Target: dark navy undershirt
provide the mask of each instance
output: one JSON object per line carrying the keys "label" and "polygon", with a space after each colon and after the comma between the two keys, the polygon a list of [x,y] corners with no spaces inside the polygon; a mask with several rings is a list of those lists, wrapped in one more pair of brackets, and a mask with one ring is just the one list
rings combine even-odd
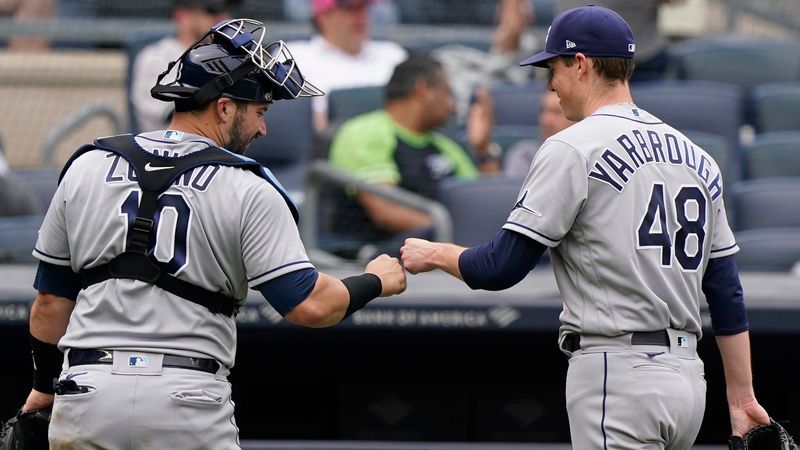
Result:
{"label": "dark navy undershirt", "polygon": [[41,292],[69,299],[75,301],[82,286],[80,274],[73,272],[70,266],[62,266],[40,261],[38,265],[33,285],[35,289]]}
{"label": "dark navy undershirt", "polygon": [[268,281],[256,287],[273,307],[277,312],[284,316],[290,312],[310,295],[316,284],[319,274],[314,268],[307,268],[288,273]]}
{"label": "dark navy undershirt", "polygon": [[462,276],[467,285],[473,289],[496,290],[507,289],[522,280],[539,261],[546,250],[546,246],[517,232],[504,229],[500,229],[495,235],[492,241],[466,250],[459,256],[459,268]]}
{"label": "dark navy undershirt", "polygon": [[[464,250],[459,259],[459,269],[466,284],[473,289],[498,290],[506,289],[521,281],[538,262],[547,247],[540,243],[517,232],[501,229],[490,242]],[[708,302],[711,315],[713,332],[717,335],[731,335],[746,331],[749,327],[742,291],[734,256],[730,256],[711,259],[704,274],[702,288]]]}
{"label": "dark navy undershirt", "polygon": [[743,293],[738,274],[738,269],[734,256],[729,256],[710,259],[703,278],[702,289],[706,297],[711,316],[712,330],[715,335],[731,335],[740,333],[749,329],[749,324],[745,308]]}

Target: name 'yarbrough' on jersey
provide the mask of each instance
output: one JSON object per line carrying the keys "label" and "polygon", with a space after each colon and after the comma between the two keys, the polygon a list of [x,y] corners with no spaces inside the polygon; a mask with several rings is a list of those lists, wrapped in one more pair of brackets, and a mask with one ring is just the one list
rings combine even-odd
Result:
{"label": "name 'yarbrough' on jersey", "polygon": [[659,164],[684,165],[696,172],[709,191],[712,201],[716,200],[723,192],[721,174],[715,163],[695,147],[693,143],[681,135],[647,130],[646,134],[639,130],[634,129],[627,133],[622,133],[615,139],[619,146],[615,149],[606,149],[595,162],[592,171],[587,175],[610,185],[618,192],[622,192],[630,179],[629,175],[634,175],[638,169],[648,164]]}

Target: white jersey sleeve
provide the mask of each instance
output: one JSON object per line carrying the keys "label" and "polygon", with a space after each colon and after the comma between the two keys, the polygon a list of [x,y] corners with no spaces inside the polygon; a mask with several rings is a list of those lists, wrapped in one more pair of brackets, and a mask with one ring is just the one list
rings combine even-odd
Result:
{"label": "white jersey sleeve", "polygon": [[242,240],[242,252],[249,287],[254,287],[272,279],[290,272],[306,268],[313,268],[300,239],[299,232],[283,199],[273,187],[266,183],[261,183],[248,200],[243,209]]}
{"label": "white jersey sleeve", "polygon": [[524,181],[516,204],[503,228],[523,234],[549,247],[555,247],[570,230],[587,197],[587,180],[584,157],[569,145],[557,140],[547,140],[537,153],[530,172]]}
{"label": "white jersey sleeve", "polygon": [[57,189],[51,202],[39,232],[37,242],[33,251],[33,255],[40,260],[51,264],[63,266],[70,266],[71,256],[65,217],[65,188],[63,182]]}
{"label": "white jersey sleeve", "polygon": [[731,255],[736,253],[740,250],[735,241],[734,235],[728,223],[724,202],[720,195],[716,205],[716,215],[715,226],[712,230],[711,243],[709,258],[717,258]]}

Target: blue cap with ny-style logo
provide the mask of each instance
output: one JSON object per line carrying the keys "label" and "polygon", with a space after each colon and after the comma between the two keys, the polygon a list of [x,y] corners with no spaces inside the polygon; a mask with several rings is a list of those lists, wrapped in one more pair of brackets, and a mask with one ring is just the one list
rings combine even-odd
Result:
{"label": "blue cap with ny-style logo", "polygon": [[590,5],[564,11],[555,18],[549,29],[545,42],[545,49],[521,62],[520,66],[531,65],[542,67],[547,67],[546,61],[557,56],[574,55],[579,52],[591,57],[610,57],[633,58],[635,50],[635,43],[633,34],[629,26],[621,16],[612,10],[598,6]]}

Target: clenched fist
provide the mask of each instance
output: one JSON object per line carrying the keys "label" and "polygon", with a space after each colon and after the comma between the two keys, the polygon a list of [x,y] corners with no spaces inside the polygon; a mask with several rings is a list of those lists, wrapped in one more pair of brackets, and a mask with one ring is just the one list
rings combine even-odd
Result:
{"label": "clenched fist", "polygon": [[379,277],[382,283],[382,288],[381,297],[386,297],[404,292],[407,286],[407,282],[404,270],[398,259],[384,254],[378,256],[366,265],[365,272],[374,274]]}
{"label": "clenched fist", "polygon": [[417,238],[410,238],[405,240],[405,245],[400,249],[402,261],[405,268],[409,273],[414,274],[430,271],[436,268],[433,264],[433,254],[440,244]]}

